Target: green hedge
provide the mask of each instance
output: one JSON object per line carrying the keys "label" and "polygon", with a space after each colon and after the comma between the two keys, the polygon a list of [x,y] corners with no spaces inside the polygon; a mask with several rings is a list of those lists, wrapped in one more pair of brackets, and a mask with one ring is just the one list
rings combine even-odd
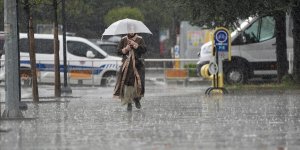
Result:
{"label": "green hedge", "polygon": [[196,70],[197,64],[186,64],[185,63],[184,68],[189,68],[189,77],[197,77],[196,72]]}

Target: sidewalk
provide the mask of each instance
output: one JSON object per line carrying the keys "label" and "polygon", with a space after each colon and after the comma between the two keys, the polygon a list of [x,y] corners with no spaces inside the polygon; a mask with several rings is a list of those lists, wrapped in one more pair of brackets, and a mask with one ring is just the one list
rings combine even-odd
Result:
{"label": "sidewalk", "polygon": [[[282,149],[298,149],[300,145],[300,110],[299,94],[287,93],[249,94],[208,97],[203,94],[209,85],[185,86],[175,84],[167,85],[147,84],[145,96],[142,101],[142,109],[138,111],[135,107],[132,112],[127,112],[125,107],[120,105],[119,101],[112,98],[113,88],[95,87],[72,87],[73,94],[57,99],[53,98],[53,86],[40,86],[41,103],[37,104],[31,103],[30,94],[23,93],[23,99],[28,105],[28,110],[23,112],[25,118],[34,118],[19,120],[1,120],[1,128],[10,130],[6,132],[0,132],[0,140],[1,150],[20,149],[24,150],[57,149],[74,149],[82,150],[98,149],[113,150],[117,149],[128,150],[147,150],[160,149],[191,150],[195,149],[224,150]],[[2,102],[4,88],[0,87],[1,100]],[[2,104],[2,111],[5,106]]]}

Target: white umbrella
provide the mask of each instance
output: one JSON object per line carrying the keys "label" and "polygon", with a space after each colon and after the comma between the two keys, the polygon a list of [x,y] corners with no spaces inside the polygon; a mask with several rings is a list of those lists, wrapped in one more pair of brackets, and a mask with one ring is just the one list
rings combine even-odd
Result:
{"label": "white umbrella", "polygon": [[132,33],[145,33],[152,34],[150,30],[145,26],[143,22],[136,20],[126,18],[115,22],[110,25],[107,29],[105,29],[104,33],[101,35],[116,35]]}

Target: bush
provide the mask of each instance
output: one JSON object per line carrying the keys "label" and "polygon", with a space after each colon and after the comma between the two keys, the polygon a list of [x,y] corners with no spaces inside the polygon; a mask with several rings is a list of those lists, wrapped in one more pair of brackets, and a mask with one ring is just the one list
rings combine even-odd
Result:
{"label": "bush", "polygon": [[186,64],[185,63],[184,68],[188,68],[189,70],[189,77],[197,77],[196,69],[197,65],[195,64]]}

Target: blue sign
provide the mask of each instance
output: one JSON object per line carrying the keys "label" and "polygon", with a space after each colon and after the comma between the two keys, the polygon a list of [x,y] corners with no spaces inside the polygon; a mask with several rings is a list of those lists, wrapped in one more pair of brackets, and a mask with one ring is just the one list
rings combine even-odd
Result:
{"label": "blue sign", "polygon": [[228,36],[229,36],[227,31],[223,29],[219,29],[215,31],[214,34],[214,40],[216,51],[221,52],[228,52],[229,48],[229,40]]}
{"label": "blue sign", "polygon": [[175,45],[174,50],[174,54],[175,58],[179,58],[180,52],[179,45]]}

